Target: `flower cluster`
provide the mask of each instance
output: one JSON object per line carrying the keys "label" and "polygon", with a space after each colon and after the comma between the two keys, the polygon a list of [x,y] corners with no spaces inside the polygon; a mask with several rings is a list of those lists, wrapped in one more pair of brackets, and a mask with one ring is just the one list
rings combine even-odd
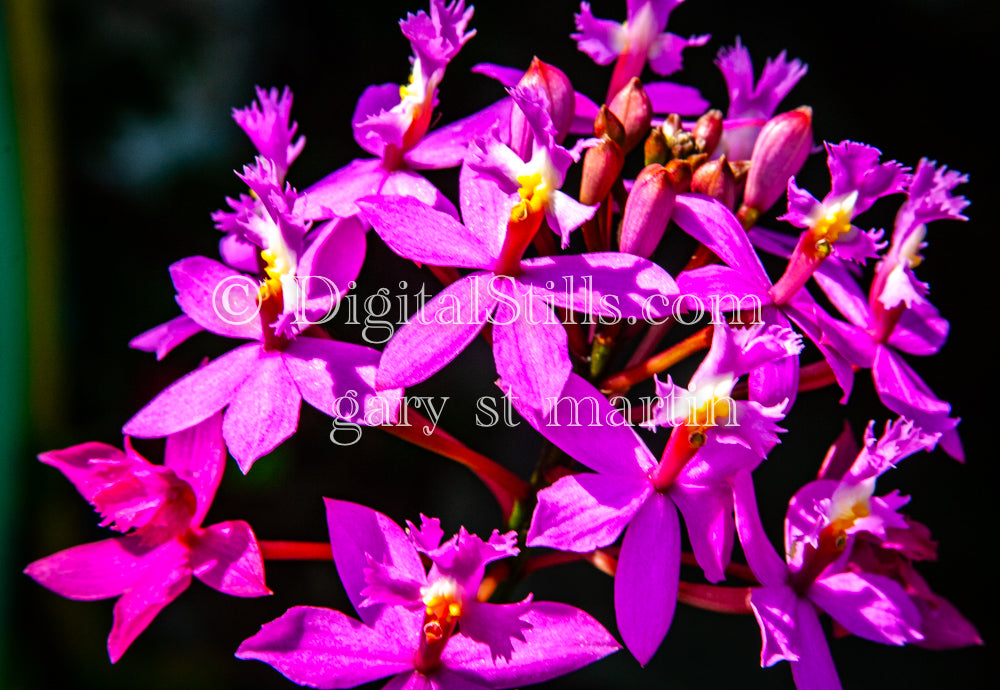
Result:
{"label": "flower cluster", "polygon": [[[668,640],[677,604],[756,617],[762,636],[761,666],[787,660],[798,688],[840,687],[820,616],[832,617],[836,631],[887,644],[949,648],[981,643],[974,626],[924,582],[913,563],[937,558],[929,530],[901,511],[911,500],[895,491],[876,495],[876,481],[908,456],[940,449],[964,462],[957,420],[903,357],[937,354],[949,332],[917,274],[931,223],[964,219],[963,175],[923,158],[911,168],[853,140],[815,145],[811,107],[781,110],[807,66],[783,53],[769,60],[758,80],[743,42],[719,49],[716,63],[729,90],[727,109],[714,109],[691,85],[643,80],[645,66],[664,77],[681,69],[683,51],[706,46],[709,35],[682,37],[665,30],[681,0],[629,0],[625,21],[599,19],[581,2],[572,39],[599,65],[614,65],[603,105],[576,91],[565,72],[536,58],[527,68],[483,64],[473,69],[497,81],[497,103],[441,127],[435,110],[448,67],[472,36],[473,9],[460,0],[430,0],[430,7],[399,21],[412,50],[407,83],[372,85],[361,94],[351,121],[356,142],[368,154],[298,190],[286,178],[306,143],[291,115],[292,91],[258,88],[253,103],[231,113],[258,153],[236,176],[245,190],[211,217],[220,235],[218,258],[192,255],[169,267],[180,315],[137,336],[130,345],[162,358],[201,330],[240,342],[169,385],[124,423],[124,451],[95,441],[38,456],[62,472],[119,536],[62,551],[29,564],[25,574],[60,595],[83,600],[118,597],[107,649],[115,663],[158,613],[195,579],[240,598],[267,595],[265,559],[330,559],[358,617],[302,602],[238,644],[237,658],[263,661],[298,685],[339,689],[388,678],[385,688],[509,688],[544,682],[624,650],[645,667]],[[461,527],[449,540],[436,518],[401,527],[383,513],[347,500],[325,498],[330,545],[260,540],[242,520],[202,526],[230,454],[243,473],[298,432],[302,400],[339,423],[377,428],[461,463],[475,473],[497,500],[505,523],[484,540]],[[815,464],[819,472],[788,503],[782,555],[769,542],[756,502],[757,469],[773,457],[799,394],[838,385],[845,406],[861,369],[869,369],[888,419],[880,436],[870,422],[859,451],[849,428]],[[547,446],[530,479],[473,450],[437,425],[424,425],[406,392],[444,369],[480,336],[491,345],[494,363],[482,378]],[[326,325],[353,294],[369,242],[382,242],[401,259],[415,262],[441,283],[382,348],[336,339]],[[614,627],[567,603],[540,601],[518,588],[534,571],[580,559],[613,576]],[[795,180],[801,169],[825,159],[831,178],[826,195],[807,190]],[[130,438],[167,438],[163,465],[150,463],[133,449]],[[457,197],[450,197],[420,171],[457,169]],[[869,226],[865,214],[876,205],[897,212],[891,232]],[[683,563],[697,570],[701,583],[682,579]]]}

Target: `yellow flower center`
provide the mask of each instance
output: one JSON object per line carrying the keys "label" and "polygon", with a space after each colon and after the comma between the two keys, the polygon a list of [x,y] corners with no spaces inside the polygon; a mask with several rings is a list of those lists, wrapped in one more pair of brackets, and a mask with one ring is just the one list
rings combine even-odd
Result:
{"label": "yellow flower center", "polygon": [[521,187],[517,190],[521,200],[513,206],[510,217],[513,222],[522,222],[531,216],[542,212],[547,204],[549,187],[542,177],[540,172],[521,174],[516,178]]}
{"label": "yellow flower center", "polygon": [[463,609],[457,583],[449,578],[441,578],[428,587],[421,588],[422,601],[425,605],[425,612],[427,619],[438,622],[444,627],[452,624],[461,617]]}
{"label": "yellow flower center", "polygon": [[264,249],[260,253],[266,264],[264,271],[267,277],[259,289],[259,300],[264,301],[270,298],[280,298],[282,291],[281,277],[288,274],[291,268],[287,258],[268,249]]}

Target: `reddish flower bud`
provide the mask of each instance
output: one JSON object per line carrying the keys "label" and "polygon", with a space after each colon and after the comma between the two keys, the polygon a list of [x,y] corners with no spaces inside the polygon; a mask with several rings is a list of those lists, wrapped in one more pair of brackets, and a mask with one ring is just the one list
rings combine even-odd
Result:
{"label": "reddish flower bud", "polygon": [[650,128],[653,112],[651,103],[638,78],[633,78],[623,89],[619,91],[609,105],[610,109],[623,125],[625,132],[625,140],[622,148],[626,154],[634,148],[646,135]]}
{"label": "reddish flower bud", "polygon": [[812,109],[806,105],[792,111],[780,114],[769,120],[762,129],[755,143],[751,157],[751,166],[747,178],[744,200],[744,206],[755,211],[758,215],[767,211],[785,192],[788,180],[800,170],[813,146],[812,123]]}
{"label": "reddish flower bud", "polygon": [[737,186],[735,175],[724,155],[723,156],[718,159],[707,162],[696,169],[692,177],[691,186],[692,191],[706,195],[718,200],[732,210],[735,206]]}
{"label": "reddish flower bud", "polygon": [[606,105],[602,105],[598,115],[595,120],[594,129],[594,133],[596,137],[607,137],[622,147],[625,141],[625,130],[622,123]]}
{"label": "reddish flower bud", "polygon": [[583,160],[580,195],[580,202],[587,205],[596,205],[603,201],[609,194],[612,186],[620,174],[624,163],[624,153],[619,145],[609,138],[604,137],[600,144],[587,149]]}
{"label": "reddish flower bud", "polygon": [[723,132],[723,117],[722,112],[716,109],[711,109],[699,118],[694,127],[691,134],[699,151],[711,156],[717,147]]}
{"label": "reddish flower bud", "polygon": [[[575,106],[575,93],[568,77],[559,69],[534,57],[530,66],[519,82],[519,86],[528,87],[543,94],[547,100],[547,109],[555,127],[557,143],[562,143],[565,139],[572,123]],[[519,108],[512,108],[510,126],[511,140],[511,148],[525,159],[530,157],[532,136],[530,128]]]}
{"label": "reddish flower bud", "polygon": [[670,173],[663,165],[653,164],[643,169],[637,177],[626,202],[622,220],[619,238],[619,247],[621,251],[647,258],[653,253],[664,234],[675,204],[676,192]]}

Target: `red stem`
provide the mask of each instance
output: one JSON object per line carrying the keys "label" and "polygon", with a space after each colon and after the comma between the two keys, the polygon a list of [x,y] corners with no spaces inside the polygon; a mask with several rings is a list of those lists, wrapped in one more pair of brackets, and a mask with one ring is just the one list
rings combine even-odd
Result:
{"label": "red stem", "polygon": [[266,540],[257,540],[261,552],[262,558],[266,560],[314,560],[327,561],[332,560],[332,550],[329,542],[270,541]]}
{"label": "red stem", "polygon": [[712,585],[691,583],[684,581],[680,581],[678,591],[678,601],[691,606],[720,613],[733,614],[752,614],[750,603],[751,587],[727,587]]}

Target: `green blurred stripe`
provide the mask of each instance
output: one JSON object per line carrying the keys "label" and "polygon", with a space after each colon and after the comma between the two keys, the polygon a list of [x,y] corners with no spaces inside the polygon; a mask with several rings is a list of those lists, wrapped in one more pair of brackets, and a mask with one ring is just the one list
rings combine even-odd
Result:
{"label": "green blurred stripe", "polygon": [[0,31],[0,247],[2,251],[2,293],[0,297],[0,448],[0,687],[6,686],[13,668],[11,591],[13,578],[20,576],[21,564],[11,562],[22,534],[16,520],[27,499],[18,490],[22,464],[29,460],[28,439],[31,432],[41,437],[55,429],[61,417],[60,388],[63,361],[59,355],[59,327],[57,291],[59,283],[56,237],[59,196],[56,186],[56,158],[51,91],[51,44],[48,39],[47,4],[44,0],[4,0]]}
{"label": "green blurred stripe", "polygon": [[64,363],[61,353],[61,316],[59,294],[61,279],[61,257],[58,251],[59,212],[62,207],[58,185],[56,135],[52,67],[54,52],[49,32],[49,2],[45,0],[5,0],[7,33],[16,131],[19,146],[27,276],[27,305],[29,420],[33,438],[41,438],[57,429],[63,418]]}
{"label": "green blurred stripe", "polygon": [[[0,565],[0,674],[11,668],[8,637],[11,617],[9,606],[10,579],[16,570],[12,561],[12,524],[16,508],[13,503],[14,488],[19,474],[17,467],[24,449],[26,382],[27,283],[25,235],[23,228],[22,201],[10,66],[7,30],[0,33],[0,245],[3,249],[3,293],[0,300],[0,376],[4,389],[0,397]],[[0,685],[5,685],[4,678],[0,676]],[[5,29],[12,25],[5,21]]]}

